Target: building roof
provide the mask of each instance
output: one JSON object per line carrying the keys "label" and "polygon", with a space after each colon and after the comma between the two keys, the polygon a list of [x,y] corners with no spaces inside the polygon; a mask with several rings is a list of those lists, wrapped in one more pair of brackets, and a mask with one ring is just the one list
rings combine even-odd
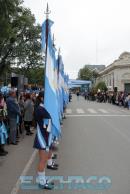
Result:
{"label": "building roof", "polygon": [[99,72],[105,69],[105,65],[86,65],[86,68],[87,66],[90,70],[94,70],[98,72]]}
{"label": "building roof", "polygon": [[124,52],[119,56],[120,57],[111,64],[106,67],[103,71],[99,72],[99,76],[100,75],[107,73],[112,70],[116,68],[119,68],[130,67],[130,52]]}

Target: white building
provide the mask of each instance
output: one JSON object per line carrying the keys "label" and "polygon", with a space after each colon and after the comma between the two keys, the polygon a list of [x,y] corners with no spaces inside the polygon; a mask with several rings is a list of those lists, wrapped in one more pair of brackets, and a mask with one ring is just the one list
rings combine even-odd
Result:
{"label": "white building", "polygon": [[125,52],[121,54],[118,60],[114,61],[111,65],[107,66],[104,70],[99,73],[99,77],[97,78],[97,82],[104,81],[105,81],[106,84],[108,88],[108,90],[113,91],[117,89],[119,91],[125,91],[130,92],[130,52]]}

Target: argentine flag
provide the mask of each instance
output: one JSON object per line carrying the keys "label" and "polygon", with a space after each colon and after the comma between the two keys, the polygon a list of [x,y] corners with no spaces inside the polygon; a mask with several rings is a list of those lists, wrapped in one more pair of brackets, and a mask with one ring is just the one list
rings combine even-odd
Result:
{"label": "argentine flag", "polygon": [[[44,51],[47,51],[46,54],[46,61],[45,78],[45,82],[44,101],[44,106],[51,116],[52,122],[51,133],[52,137],[56,137],[59,138],[61,134],[61,130],[60,125],[58,108],[57,90],[57,86],[55,78],[55,72],[56,64],[55,51],[53,45],[53,43],[51,33],[51,27],[53,23],[52,21],[48,19],[43,23],[42,30],[42,47]],[[48,36],[47,39],[46,38],[46,32],[48,32]],[[46,25],[48,25],[48,30],[46,29]],[[47,45],[46,44],[46,40],[47,40]],[[47,50],[46,49],[46,45],[47,47]],[[51,139],[50,142],[51,144]]]}
{"label": "argentine flag", "polygon": [[66,107],[69,101],[69,97],[68,84],[68,78],[69,80],[68,75],[65,74],[64,77],[64,85],[65,99],[65,103]]}
{"label": "argentine flag", "polygon": [[63,96],[63,78],[62,74],[64,67],[63,68],[64,64],[63,66],[62,56],[60,55],[58,55],[57,63],[58,65],[58,81],[59,95],[59,99],[60,105],[59,110],[61,115],[63,115],[63,108],[64,104],[63,106],[64,101]]}

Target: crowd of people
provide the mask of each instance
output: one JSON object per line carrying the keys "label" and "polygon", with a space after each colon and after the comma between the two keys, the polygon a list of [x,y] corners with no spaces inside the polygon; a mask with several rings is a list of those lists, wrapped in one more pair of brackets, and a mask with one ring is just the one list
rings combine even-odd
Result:
{"label": "crowd of people", "polygon": [[[50,129],[52,126],[52,119],[48,111],[44,107],[44,91],[39,91],[39,94],[33,93],[22,93],[18,95],[15,89],[11,89],[8,94],[9,95],[4,96],[1,92],[0,95],[0,156],[5,156],[9,153],[5,150],[6,144],[13,145],[18,145],[20,138],[21,134],[25,134],[25,132],[27,136],[32,136],[35,128],[36,130],[33,147],[38,150],[39,160],[37,170],[37,181],[41,189],[45,189],[50,190],[54,188],[54,183],[48,180],[45,174],[45,169],[47,168],[51,170],[57,170],[59,165],[53,160],[57,158],[57,154],[54,154],[54,151],[56,151],[56,146],[58,139],[55,138],[51,139],[51,133]],[[68,101],[73,99],[71,93],[68,97]],[[63,111],[62,118],[65,118],[65,114]],[[65,111],[65,102],[63,108]],[[62,127],[62,119],[60,124]]]}
{"label": "crowd of people", "polygon": [[130,93],[122,92],[109,92],[111,93],[104,92],[100,92],[102,93],[97,93],[96,97],[97,101],[98,102],[102,102],[106,103],[106,102],[110,103],[114,105],[122,106],[122,107],[130,109]]}
{"label": "crowd of people", "polygon": [[87,100],[91,100],[96,101],[100,103],[110,103],[114,105],[122,106],[126,108],[130,109],[130,93],[124,92],[97,92],[96,94],[92,92],[84,92],[83,95],[86,101]]}
{"label": "crowd of people", "polygon": [[11,89],[8,95],[2,95],[4,94],[0,93],[0,156],[5,156],[9,153],[5,150],[5,146],[6,144],[11,145],[18,145],[20,137],[22,134],[26,133],[27,136],[29,136],[33,135],[34,128],[36,127],[34,112],[36,108],[38,105],[38,99],[39,95],[43,95],[41,91],[38,96],[34,93],[21,93],[18,98],[17,95],[17,93],[15,89]]}

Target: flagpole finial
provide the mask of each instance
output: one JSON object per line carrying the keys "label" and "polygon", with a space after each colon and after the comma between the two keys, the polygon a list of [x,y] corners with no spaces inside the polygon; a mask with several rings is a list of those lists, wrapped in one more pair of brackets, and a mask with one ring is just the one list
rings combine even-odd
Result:
{"label": "flagpole finial", "polygon": [[49,4],[47,2],[47,7],[45,12],[44,12],[46,16],[47,20],[48,19],[51,12],[49,8]]}

